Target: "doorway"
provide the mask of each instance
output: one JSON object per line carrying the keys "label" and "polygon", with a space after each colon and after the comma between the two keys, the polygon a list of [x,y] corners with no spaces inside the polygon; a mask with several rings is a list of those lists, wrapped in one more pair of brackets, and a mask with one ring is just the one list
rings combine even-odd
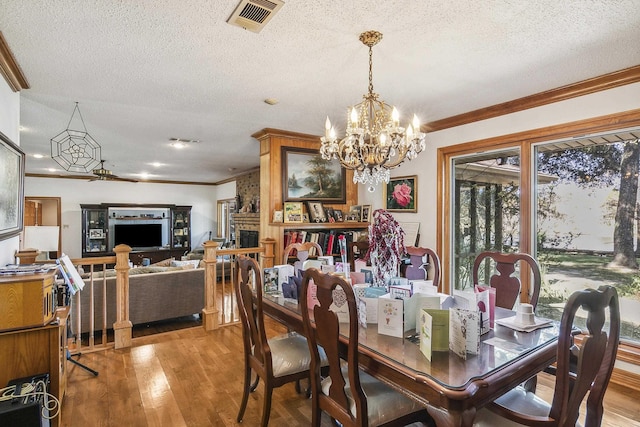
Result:
{"label": "doorway", "polygon": [[40,197],[30,196],[25,198],[24,215],[24,226],[58,226],[58,247],[56,251],[49,251],[48,255],[48,259],[56,259],[60,257],[62,253],[62,235],[61,212],[61,197]]}

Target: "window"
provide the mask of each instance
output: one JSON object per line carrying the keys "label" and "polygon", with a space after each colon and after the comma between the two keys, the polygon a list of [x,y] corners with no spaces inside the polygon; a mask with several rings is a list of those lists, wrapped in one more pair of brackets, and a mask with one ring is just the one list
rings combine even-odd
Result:
{"label": "window", "polygon": [[[439,184],[443,198],[438,214],[443,224],[442,240],[438,242],[444,265],[454,266],[442,276],[445,290],[469,286],[470,262],[481,250],[519,251],[532,254],[541,264],[543,283],[537,311],[544,316],[559,317],[566,298],[574,289],[610,283],[616,285],[620,298],[623,324],[621,352],[623,361],[639,364],[640,332],[640,273],[633,263],[640,259],[640,197],[638,193],[638,138],[640,134],[640,116],[634,111],[443,148],[439,150],[439,176],[445,177]],[[530,278],[522,277],[523,285],[527,291]],[[623,159],[630,159],[625,166],[620,170]],[[575,139],[574,135],[591,135]]]}
{"label": "window", "polygon": [[217,205],[217,236],[223,238],[233,246],[235,243],[236,238],[235,233],[235,225],[233,220],[232,213],[236,212],[236,199],[224,199],[222,200],[218,200]]}
{"label": "window", "polygon": [[480,252],[487,251],[509,252],[518,251],[519,235],[519,225],[518,218],[520,203],[519,178],[519,159],[518,150],[511,149],[479,155],[467,155],[454,159],[452,206],[454,231],[453,250],[453,284],[456,289],[469,289],[472,285],[471,273],[475,258]]}

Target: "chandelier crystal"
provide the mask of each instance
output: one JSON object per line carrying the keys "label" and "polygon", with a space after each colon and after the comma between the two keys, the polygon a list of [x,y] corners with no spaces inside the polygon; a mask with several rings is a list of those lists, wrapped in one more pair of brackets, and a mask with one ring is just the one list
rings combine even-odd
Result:
{"label": "chandelier crystal", "polygon": [[406,160],[414,160],[425,147],[425,134],[420,131],[420,122],[415,114],[412,121],[406,128],[401,127],[398,110],[379,99],[379,95],[373,92],[372,73],[372,47],[382,39],[382,33],[375,31],[368,31],[361,34],[359,38],[362,43],[369,47],[369,80],[368,93],[363,96],[363,101],[348,109],[346,136],[340,140],[337,139],[335,130],[327,116],[325,124],[325,136],[321,138],[320,152],[323,158],[328,160],[337,158],[345,169],[354,170],[353,183],[369,184],[368,190],[373,192],[376,185],[382,182],[389,183],[390,170],[396,168]]}

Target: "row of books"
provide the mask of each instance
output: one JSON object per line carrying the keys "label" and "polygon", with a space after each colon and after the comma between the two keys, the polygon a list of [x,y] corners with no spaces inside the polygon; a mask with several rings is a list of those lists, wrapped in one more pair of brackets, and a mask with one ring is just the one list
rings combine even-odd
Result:
{"label": "row of books", "polygon": [[[296,230],[287,230],[284,234],[284,247],[286,248],[289,244],[294,243],[314,242],[319,244],[322,249],[324,255],[340,255],[340,251],[338,243],[338,235],[345,235],[346,242],[357,241],[366,237],[368,233],[366,230],[336,230],[318,231]],[[311,248],[309,256],[316,256],[320,254],[315,253],[315,248]],[[295,256],[295,253],[291,253],[290,256]]]}

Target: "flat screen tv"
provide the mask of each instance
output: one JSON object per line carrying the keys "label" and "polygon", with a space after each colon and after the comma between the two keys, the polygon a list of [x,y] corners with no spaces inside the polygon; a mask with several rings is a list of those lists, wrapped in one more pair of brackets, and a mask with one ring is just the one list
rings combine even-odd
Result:
{"label": "flat screen tv", "polygon": [[120,244],[126,244],[133,248],[139,248],[162,247],[162,224],[116,224],[114,227],[114,246]]}

